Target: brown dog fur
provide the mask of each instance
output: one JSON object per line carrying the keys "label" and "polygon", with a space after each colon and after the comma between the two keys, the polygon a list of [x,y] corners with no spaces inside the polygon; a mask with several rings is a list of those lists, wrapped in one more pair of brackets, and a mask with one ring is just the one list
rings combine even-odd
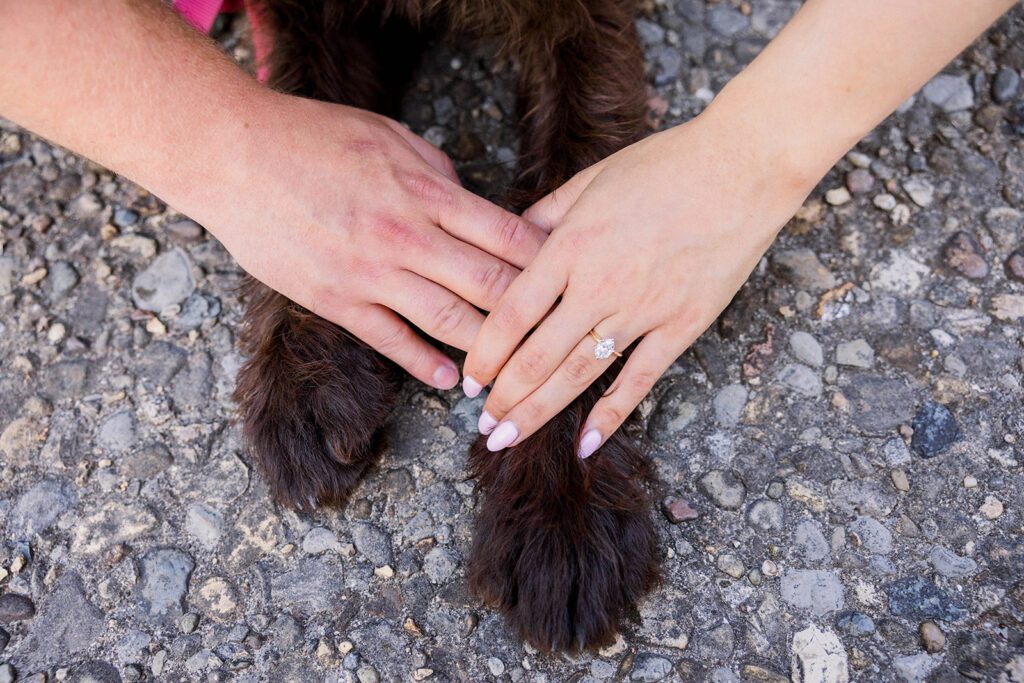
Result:
{"label": "brown dog fur", "polygon": [[[425,32],[493,41],[519,68],[520,168],[509,202],[521,208],[551,191],[579,171],[639,138],[644,130],[644,65],[634,26],[635,0],[261,0],[256,5],[272,35],[271,85],[283,91],[393,114],[397,96],[417,61]],[[622,367],[622,359],[556,418],[521,444],[496,455],[487,451],[482,436],[471,449],[469,467],[481,496],[468,574],[471,590],[504,613],[517,634],[542,651],[577,651],[611,644],[621,618],[658,580],[660,560],[645,487],[650,477],[650,464],[638,445],[619,431],[586,462],[576,457],[582,421]],[[250,451],[281,503],[304,511],[319,505],[342,505],[373,458],[373,439],[392,406],[399,382],[395,368],[363,343],[253,280],[240,345],[249,358],[239,374],[236,394]]]}

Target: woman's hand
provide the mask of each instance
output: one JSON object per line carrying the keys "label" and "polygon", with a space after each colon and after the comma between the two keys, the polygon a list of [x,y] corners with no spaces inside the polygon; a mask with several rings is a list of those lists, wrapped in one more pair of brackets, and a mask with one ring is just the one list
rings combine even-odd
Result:
{"label": "woman's hand", "polygon": [[228,201],[209,200],[221,206],[200,216],[247,271],[272,288],[351,332],[424,382],[439,388],[451,388],[458,383],[458,366],[414,332],[406,320],[436,340],[467,350],[484,320],[477,307],[490,311],[519,270],[531,261],[546,235],[540,229],[461,188],[450,161],[442,152],[392,120],[361,110],[268,93],[269,105],[253,122],[244,158],[234,163],[239,173],[226,172],[230,182],[216,189]]}
{"label": "woman's hand", "polygon": [[813,180],[791,180],[772,157],[739,142],[739,135],[709,110],[696,120],[633,145],[584,171],[530,209],[524,216],[551,233],[537,257],[511,286],[487,318],[466,359],[464,387],[471,397],[495,379],[480,421],[481,433],[490,433],[488,447],[494,452],[524,440],[573,400],[611,364],[615,358],[597,359],[591,329],[602,339],[613,339],[618,352],[640,340],[617,379],[586,420],[579,445],[580,457],[589,457],[621,424],[670,365],[714,320],[742,285],[783,224],[790,218],[813,186]]}

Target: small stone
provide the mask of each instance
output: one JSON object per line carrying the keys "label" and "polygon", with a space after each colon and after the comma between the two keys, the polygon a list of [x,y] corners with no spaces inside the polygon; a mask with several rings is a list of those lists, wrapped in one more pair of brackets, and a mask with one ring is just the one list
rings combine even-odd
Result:
{"label": "small stone", "polygon": [[827,558],[830,553],[830,548],[818,523],[809,518],[804,518],[796,526],[793,532],[793,545],[791,551],[792,556],[800,559],[808,564],[813,565]]}
{"label": "small stone", "polygon": [[51,325],[47,332],[47,337],[50,342],[54,344],[57,344],[65,338],[66,334],[66,328],[64,324],[58,322]]}
{"label": "small stone", "polygon": [[361,667],[357,670],[356,675],[359,683],[379,683],[380,679],[377,670],[371,666],[368,665]]}
{"label": "small stone", "polygon": [[1011,101],[1016,98],[1020,91],[1021,77],[1015,69],[1003,65],[998,71],[993,81],[992,90],[992,94],[993,98],[997,103],[1004,104]]}
{"label": "small stone", "polygon": [[136,224],[139,220],[139,214],[134,210],[122,208],[118,208],[113,215],[114,224],[122,228],[129,227]]}
{"label": "small stone", "polygon": [[953,112],[965,110],[974,106],[974,93],[967,76],[957,76],[945,74],[940,74],[927,83],[921,91],[925,99],[947,112]]}
{"label": "small stone", "polygon": [[836,278],[821,262],[815,252],[809,249],[792,249],[773,252],[770,263],[773,271],[781,277],[797,287],[817,292],[833,289],[837,284]]}
{"label": "small stone", "polygon": [[56,261],[50,265],[46,281],[46,285],[50,298],[55,300],[61,298],[73,289],[79,283],[79,275],[75,268],[70,264],[64,261]]}
{"label": "small stone", "polygon": [[151,259],[156,255],[158,247],[156,240],[139,234],[126,234],[112,238],[110,242],[112,247],[128,253],[142,259]]}
{"label": "small stone", "polygon": [[187,634],[194,632],[198,625],[199,621],[199,615],[194,613],[185,613],[178,620],[178,628],[182,633]]}
{"label": "small stone", "polygon": [[699,484],[704,493],[709,497],[716,506],[728,510],[736,510],[740,508],[744,500],[746,491],[743,483],[733,471],[711,470],[701,477]]}
{"label": "small stone", "polygon": [[6,593],[0,596],[0,623],[13,623],[30,619],[35,615],[35,605],[29,597],[13,593]]}
{"label": "small stone", "polygon": [[198,223],[189,219],[180,219],[167,224],[166,231],[173,237],[185,242],[192,242],[197,241],[202,237],[204,230]]}
{"label": "small stone", "polygon": [[142,559],[140,565],[140,581],[139,590],[142,603],[150,616],[157,617],[168,615],[176,616],[181,614],[185,596],[188,588],[188,581],[194,567],[194,562],[189,554],[174,548],[160,548],[149,552]]}
{"label": "small stone", "polygon": [[424,559],[423,569],[432,582],[436,584],[446,582],[453,574],[457,565],[456,560],[450,551],[442,547],[438,546],[427,553]]}
{"label": "small stone", "polygon": [[126,451],[134,444],[136,437],[135,422],[131,413],[127,411],[121,411],[109,417],[101,424],[96,437],[97,444],[108,451],[118,453]]}
{"label": "small stone", "polygon": [[28,287],[35,285],[44,280],[48,273],[47,267],[40,267],[25,274],[21,279],[21,285]]}
{"label": "small stone", "polygon": [[505,671],[505,665],[503,661],[496,657],[490,657],[487,661],[487,668],[494,677],[500,677]]}
{"label": "small stone", "polygon": [[393,556],[391,544],[391,537],[386,533],[377,527],[366,523],[361,523],[354,526],[353,531],[353,538],[357,550],[376,566],[381,566],[393,563]]}
{"label": "small stone", "polygon": [[791,676],[794,683],[848,683],[849,679],[848,662],[845,648],[835,633],[812,624],[805,629],[793,635],[791,650]]}
{"label": "small stone", "polygon": [[374,568],[374,575],[380,578],[385,580],[390,579],[394,577],[395,573],[394,569],[389,565],[385,565],[383,566]]}
{"label": "small stone", "polygon": [[906,472],[900,469],[896,469],[891,471],[890,475],[893,485],[898,491],[905,492],[910,490],[909,481]]}
{"label": "small stone", "polygon": [[951,551],[941,546],[934,546],[929,555],[929,560],[937,573],[945,577],[954,578],[967,577],[977,572],[977,563],[969,557],[962,557]]}
{"label": "small stone", "polygon": [[889,608],[893,615],[914,621],[928,619],[941,619],[945,621],[958,621],[968,615],[968,610],[961,604],[931,582],[918,575],[899,580],[886,587],[889,600]]}
{"label": "small stone", "polygon": [[940,627],[934,621],[925,621],[920,626],[920,635],[923,646],[928,653],[937,653],[944,649],[946,641],[945,635]]}
{"label": "small stone", "polygon": [[217,546],[222,533],[223,521],[223,515],[219,512],[203,503],[196,503],[189,508],[186,514],[185,528],[188,533],[197,538],[202,546],[209,550],[213,550]]}
{"label": "small stone", "polygon": [[750,525],[762,531],[782,531],[784,523],[784,508],[778,501],[766,499],[762,499],[753,503],[750,507],[747,513],[747,520]]}
{"label": "small stone", "polygon": [[978,482],[977,478],[971,475],[966,475],[963,481],[964,488],[971,489],[978,487]]}
{"label": "small stone", "polygon": [[733,427],[739,424],[748,400],[748,392],[745,386],[741,384],[733,384],[722,388],[713,399],[713,406],[717,420],[722,426]]}
{"label": "small stone", "polygon": [[158,313],[172,305],[182,303],[194,290],[196,285],[192,272],[192,266],[186,253],[178,247],[154,259],[150,266],[135,276],[132,286],[132,295],[134,303],[139,309]]}
{"label": "small stone", "polygon": [[818,398],[824,390],[821,378],[809,367],[799,364],[789,364],[780,371],[778,379],[782,385],[803,396],[810,398]]}
{"label": "small stone", "polygon": [[984,517],[990,520],[995,520],[1002,516],[1004,509],[1003,503],[999,499],[991,495],[987,495],[979,510]]}
{"label": "small stone", "polygon": [[821,615],[841,609],[844,603],[844,590],[838,576],[833,572],[822,570],[806,570],[790,569],[781,578],[781,593],[783,600],[793,608],[807,611],[815,615]]}
{"label": "small stone", "polygon": [[1000,320],[1009,321],[1014,321],[1024,319],[1024,295],[1010,294],[1003,294],[992,297],[991,312],[993,316]]}
{"label": "small stone", "polygon": [[874,351],[865,339],[861,338],[852,341],[839,344],[836,350],[836,360],[837,364],[847,366],[867,369],[873,367],[875,358]]}
{"label": "small stone", "polygon": [[14,683],[17,678],[17,673],[12,664],[6,663],[0,665],[0,683]]}
{"label": "small stone", "polygon": [[848,203],[852,200],[851,192],[845,187],[839,187],[827,190],[825,197],[827,203],[833,206],[840,206]]}
{"label": "small stone", "polygon": [[847,173],[845,179],[846,186],[850,193],[857,195],[867,193],[874,189],[875,181],[874,177],[868,169],[864,168],[857,168]]}
{"label": "small stone", "polygon": [[927,458],[935,457],[949,448],[961,435],[960,429],[954,417],[946,407],[933,401],[927,401],[915,416],[912,423],[913,433],[911,444],[912,448],[921,456]]}
{"label": "small stone", "polygon": [[1008,258],[1005,265],[1006,273],[1009,278],[1020,282],[1024,282],[1024,248],[1015,250]]}
{"label": "small stone", "polygon": [[720,35],[726,37],[730,37],[744,30],[749,26],[750,20],[734,7],[726,4],[716,4],[708,11],[706,20],[708,27]]}
{"label": "small stone", "polygon": [[630,673],[630,680],[645,683],[652,683],[663,680],[671,674],[672,670],[672,662],[666,658],[652,654],[646,653],[638,654],[632,670]]}
{"label": "small stone", "polygon": [[205,614],[217,621],[222,622],[231,619],[237,612],[239,597],[234,587],[223,577],[215,576],[207,579],[200,585],[195,597],[195,607],[201,610]]}
{"label": "small stone", "polygon": [[689,502],[681,498],[667,498],[663,503],[663,512],[670,523],[675,524],[679,524],[686,521],[691,521],[698,518],[699,513],[690,506]]}
{"label": "small stone", "polygon": [[824,356],[822,348],[818,341],[809,333],[802,331],[796,331],[790,336],[789,341],[790,351],[796,359],[805,364],[814,367],[822,367],[824,360]]}
{"label": "small stone", "polygon": [[337,552],[340,548],[340,544],[336,535],[333,531],[323,527],[315,527],[305,534],[302,543],[302,550],[308,554],[314,555],[329,551]]}
{"label": "small stone", "polygon": [[924,179],[919,177],[913,177],[903,181],[903,188],[914,202],[914,203],[923,208],[930,206],[934,199],[934,188],[931,183]]}
{"label": "small stone", "polygon": [[433,669],[422,667],[424,668],[418,668],[413,671],[413,680],[417,682],[426,680],[435,674]]}
{"label": "small stone", "polygon": [[878,208],[884,211],[892,211],[897,205],[897,199],[892,194],[886,193],[881,193],[883,194],[876,195],[873,200],[873,205]]}
{"label": "small stone", "polygon": [[943,260],[948,267],[966,278],[979,280],[986,278],[989,272],[989,267],[982,253],[981,247],[971,234],[959,230],[950,239],[943,248]]}
{"label": "small stone", "polygon": [[743,562],[736,556],[730,553],[723,553],[718,556],[716,563],[717,568],[724,573],[736,579],[740,578],[745,574],[746,570]]}
{"label": "small stone", "polygon": [[839,616],[836,622],[836,626],[842,631],[847,634],[856,637],[864,637],[870,635],[875,632],[876,628],[874,623],[870,617],[860,612],[848,612]]}

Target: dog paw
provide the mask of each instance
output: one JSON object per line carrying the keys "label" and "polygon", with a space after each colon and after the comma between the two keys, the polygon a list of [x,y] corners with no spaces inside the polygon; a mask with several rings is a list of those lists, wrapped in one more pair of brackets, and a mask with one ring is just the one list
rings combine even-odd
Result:
{"label": "dog paw", "polygon": [[243,425],[243,433],[251,454],[279,503],[301,511],[321,506],[342,507],[375,455],[374,438],[391,409],[398,386],[394,370],[383,358],[336,326],[275,295],[277,299],[254,301],[247,312],[243,348],[250,356],[238,373],[235,395]]}
{"label": "dog paw", "polygon": [[595,455],[583,462],[577,456],[573,435],[579,430],[572,416],[563,415],[522,444],[501,454],[488,453],[482,438],[474,446],[470,458],[483,497],[478,516],[469,567],[469,586],[484,602],[502,611],[518,635],[542,652],[594,650],[613,643],[622,618],[660,579],[660,554],[644,486],[650,466],[635,444],[619,433],[611,438]]}

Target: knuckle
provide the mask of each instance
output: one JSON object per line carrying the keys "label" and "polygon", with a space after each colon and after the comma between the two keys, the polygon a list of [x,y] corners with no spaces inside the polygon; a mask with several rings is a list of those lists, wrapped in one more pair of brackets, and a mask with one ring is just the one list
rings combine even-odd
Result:
{"label": "knuckle", "polygon": [[547,360],[542,352],[528,347],[524,347],[517,352],[515,356],[515,371],[522,381],[533,384],[542,381],[547,376]]}
{"label": "knuckle", "polygon": [[515,248],[524,242],[527,236],[527,224],[519,218],[507,212],[502,212],[499,217],[496,229],[498,237],[499,245],[504,248],[511,249]]}
{"label": "knuckle", "polygon": [[416,199],[430,203],[451,204],[454,200],[454,196],[445,184],[428,173],[418,171],[401,173],[399,177],[402,185],[406,191]]}
{"label": "knuckle", "polygon": [[638,371],[624,378],[627,385],[627,391],[629,395],[642,399],[653,387],[660,377],[658,374],[648,371]]}
{"label": "knuckle", "polygon": [[489,302],[497,301],[505,291],[513,279],[510,269],[500,262],[495,262],[481,270],[477,270],[474,275],[475,282]]}
{"label": "knuckle", "polygon": [[383,216],[376,219],[374,227],[377,234],[384,240],[390,243],[407,243],[412,241],[413,230],[408,222],[388,216]]}
{"label": "knuckle", "polygon": [[516,331],[520,329],[520,322],[522,318],[517,308],[508,302],[499,306],[492,314],[493,321],[497,328],[505,332]]}
{"label": "knuckle", "polygon": [[567,359],[563,367],[563,373],[572,386],[576,387],[589,385],[592,379],[593,369],[589,359],[577,355]]}
{"label": "knuckle", "polygon": [[609,403],[601,408],[601,417],[600,421],[604,424],[617,426],[625,422],[629,411],[624,410],[619,404]]}
{"label": "knuckle", "polygon": [[386,356],[391,357],[398,355],[401,350],[405,347],[408,341],[407,329],[403,327],[396,327],[386,331],[377,339],[377,343],[373,345],[377,351]]}
{"label": "knuckle", "polygon": [[433,329],[440,334],[445,335],[453,333],[461,327],[465,320],[466,314],[466,310],[460,301],[455,300],[441,306],[434,314],[433,319]]}

